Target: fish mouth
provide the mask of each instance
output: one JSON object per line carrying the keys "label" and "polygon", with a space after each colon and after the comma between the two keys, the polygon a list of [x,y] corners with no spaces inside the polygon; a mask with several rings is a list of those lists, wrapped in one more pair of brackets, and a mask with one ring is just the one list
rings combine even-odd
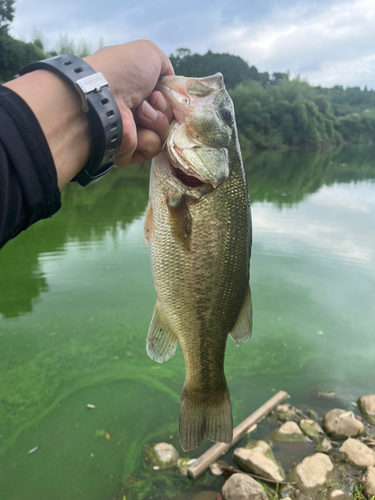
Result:
{"label": "fish mouth", "polygon": [[[185,187],[193,189],[204,189],[204,192],[217,188],[228,176],[229,172],[227,164],[227,158],[218,158],[218,155],[223,155],[224,153],[197,141],[189,132],[186,126],[178,124],[176,121],[171,127],[171,131],[166,144],[166,148],[169,160],[175,170],[173,174]],[[214,164],[218,165],[222,164],[222,168],[216,169],[210,167]]]}
{"label": "fish mouth", "polygon": [[201,179],[196,176],[190,173],[192,172],[186,173],[182,165],[174,162],[169,157],[168,161],[172,177],[177,180],[178,183],[183,186],[183,188],[187,190],[193,194],[198,195],[198,192],[204,194],[205,194],[213,190],[214,188],[211,183],[202,181]]}
{"label": "fish mouth", "polygon": [[172,172],[175,177],[185,186],[193,189],[198,188],[205,185],[201,180],[194,176],[188,175],[180,169],[175,167],[171,164]]}

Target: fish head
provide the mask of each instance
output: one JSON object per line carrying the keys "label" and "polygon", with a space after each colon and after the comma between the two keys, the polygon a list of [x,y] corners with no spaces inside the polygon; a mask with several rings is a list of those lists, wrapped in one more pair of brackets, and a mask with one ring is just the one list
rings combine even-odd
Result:
{"label": "fish head", "polygon": [[229,156],[229,147],[236,133],[233,103],[225,88],[223,77],[220,72],[215,75],[203,78],[191,78],[176,76],[168,76],[161,78],[156,88],[162,93],[173,109],[175,119],[172,123],[166,145],[168,158],[174,169],[172,173],[185,187],[187,192],[196,197],[216,188],[228,178],[230,173]]}

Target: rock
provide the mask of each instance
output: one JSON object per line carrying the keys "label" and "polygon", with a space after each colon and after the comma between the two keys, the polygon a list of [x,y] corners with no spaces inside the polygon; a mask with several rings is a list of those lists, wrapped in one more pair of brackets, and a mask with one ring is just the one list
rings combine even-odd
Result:
{"label": "rock", "polygon": [[223,470],[221,468],[217,463],[214,463],[210,465],[210,469],[212,474],[216,476],[224,475],[223,474]]}
{"label": "rock", "polygon": [[305,441],[304,435],[297,423],[292,421],[287,421],[278,429],[273,433],[273,438],[277,441]]}
{"label": "rock", "polygon": [[312,456],[306,457],[296,468],[296,472],[300,485],[301,489],[311,489],[323,485],[327,481],[329,474],[333,469],[333,465],[330,459],[327,455],[321,453],[317,453]]}
{"label": "rock", "polygon": [[326,399],[332,399],[336,398],[336,393],[333,391],[317,391],[317,396]]}
{"label": "rock", "polygon": [[348,438],[343,444],[339,450],[339,452],[343,454],[347,460],[355,466],[363,469],[369,466],[375,466],[375,452],[370,449],[367,445],[356,439]]}
{"label": "rock", "polygon": [[178,462],[179,456],[177,451],[172,444],[165,443],[160,443],[148,446],[146,449],[146,460],[154,467],[158,467],[155,470],[168,468],[176,466]]}
{"label": "rock", "polygon": [[294,489],[292,485],[288,485],[284,486],[280,489],[279,494],[280,498],[284,500],[288,500],[294,491]]}
{"label": "rock", "polygon": [[285,478],[284,472],[277,462],[269,445],[264,441],[251,441],[246,444],[245,448],[237,448],[234,452],[233,459],[243,470],[281,483]]}
{"label": "rock", "polygon": [[318,452],[327,453],[331,452],[333,449],[333,447],[330,440],[326,437],[324,437],[322,441],[316,444],[316,451]]}
{"label": "rock", "polygon": [[358,405],[363,416],[368,423],[375,426],[375,395],[368,395],[361,397],[358,401]]}
{"label": "rock", "polygon": [[341,490],[335,490],[330,493],[330,495],[329,500],[350,500],[349,496],[343,491]]}
{"label": "rock", "polygon": [[306,413],[310,419],[315,420],[315,421],[319,420],[319,416],[317,412],[314,410],[310,408],[309,407],[306,411]]}
{"label": "rock", "polygon": [[267,496],[262,486],[254,479],[244,474],[239,473],[235,473],[227,480],[222,489],[222,492],[224,500],[268,500]]}
{"label": "rock", "polygon": [[324,431],[323,430],[318,423],[313,420],[309,419],[302,419],[299,423],[299,425],[303,432],[309,437],[315,441],[317,441],[321,439],[324,435]]}
{"label": "rock", "polygon": [[201,492],[200,492],[193,497],[192,500],[217,500],[217,493],[212,491],[203,491]]}
{"label": "rock", "polygon": [[355,418],[353,411],[347,411],[340,409],[333,409],[326,414],[324,419],[323,426],[327,433],[334,437],[336,439],[344,439],[348,437],[356,437],[364,433],[365,429],[363,424]]}
{"label": "rock", "polygon": [[298,414],[296,408],[289,404],[281,404],[276,407],[275,411],[277,415],[278,418],[283,421],[292,420],[297,420],[298,418]]}
{"label": "rock", "polygon": [[191,465],[196,462],[197,459],[193,459],[183,458],[184,459],[180,459],[177,461],[177,465],[181,474],[187,477],[188,475],[188,469],[190,466]]}
{"label": "rock", "polygon": [[375,467],[371,466],[369,466],[365,474],[362,479],[362,482],[364,486],[364,490],[366,494],[369,498],[375,496]]}

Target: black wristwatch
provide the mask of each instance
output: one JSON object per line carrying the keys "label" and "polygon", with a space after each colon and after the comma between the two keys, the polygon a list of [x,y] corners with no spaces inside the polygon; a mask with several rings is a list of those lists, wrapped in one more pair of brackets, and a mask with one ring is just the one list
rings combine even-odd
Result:
{"label": "black wristwatch", "polygon": [[91,138],[91,145],[89,159],[84,168],[73,180],[78,182],[82,187],[95,182],[110,170],[114,165],[113,161],[120,149],[123,132],[122,121],[119,109],[108,87],[108,83],[101,73],[96,73],[92,67],[81,59],[73,55],[64,54],[48,59],[28,64],[19,71],[20,76],[38,69],[49,70],[60,76],[77,90],[81,96],[83,110],[87,113]]}

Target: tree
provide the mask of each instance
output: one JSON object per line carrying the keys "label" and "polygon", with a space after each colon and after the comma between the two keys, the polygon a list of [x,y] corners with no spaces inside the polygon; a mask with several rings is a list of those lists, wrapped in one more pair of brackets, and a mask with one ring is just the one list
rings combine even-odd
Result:
{"label": "tree", "polygon": [[16,0],[0,0],[0,31],[4,31],[7,32],[9,25],[13,20],[14,16],[14,1]]}

